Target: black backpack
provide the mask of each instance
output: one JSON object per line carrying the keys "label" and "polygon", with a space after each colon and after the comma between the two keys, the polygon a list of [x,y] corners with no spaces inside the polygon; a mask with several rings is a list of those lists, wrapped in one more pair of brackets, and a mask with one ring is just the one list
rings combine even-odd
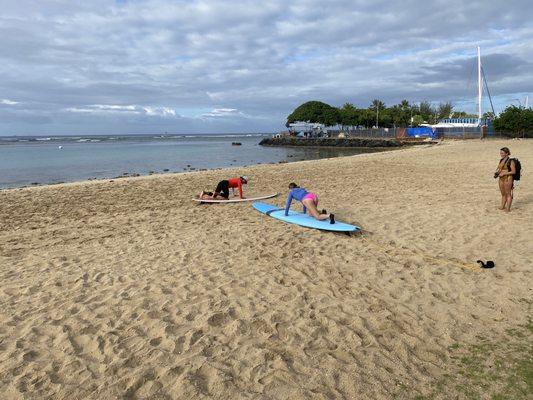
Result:
{"label": "black backpack", "polygon": [[520,161],[516,158],[513,158],[508,160],[508,165],[507,165],[509,172],[511,169],[511,161],[514,161],[515,163],[515,174],[513,175],[513,179],[516,181],[519,181],[521,177],[521,165]]}

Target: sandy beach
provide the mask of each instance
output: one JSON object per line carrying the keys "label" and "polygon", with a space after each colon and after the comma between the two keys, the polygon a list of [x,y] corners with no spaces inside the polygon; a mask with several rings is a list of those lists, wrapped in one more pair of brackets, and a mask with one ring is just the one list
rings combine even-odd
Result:
{"label": "sandy beach", "polygon": [[[533,140],[529,140],[449,141],[440,144],[350,157],[212,171],[89,182],[0,191],[0,391],[2,399],[357,399],[466,398],[459,385],[466,375],[459,375],[461,352],[481,343],[511,343],[519,337],[508,334],[531,319],[533,244]],[[363,235],[333,234],[282,223],[252,210],[251,204],[197,205],[190,199],[202,189],[213,189],[218,180],[244,174],[251,178],[245,196],[281,192],[272,202],[283,206],[291,180],[320,195],[320,206],[336,214],[337,219],[364,227]],[[524,169],[511,214],[498,211],[500,196],[493,174],[503,145],[521,160]],[[475,260],[495,260],[495,269],[480,269]]]}

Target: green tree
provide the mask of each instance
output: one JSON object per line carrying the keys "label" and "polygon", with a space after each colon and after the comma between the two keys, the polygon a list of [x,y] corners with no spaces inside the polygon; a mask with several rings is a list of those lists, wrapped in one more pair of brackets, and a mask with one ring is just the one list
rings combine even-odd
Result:
{"label": "green tree", "polygon": [[350,126],[355,126],[359,125],[359,111],[353,104],[349,103],[345,103],[339,111],[340,117],[340,122],[343,127]]}
{"label": "green tree", "polygon": [[380,110],[385,108],[385,103],[378,99],[374,99],[371,104],[369,108],[376,110],[378,107]]}
{"label": "green tree", "polygon": [[393,121],[394,112],[392,108],[383,108],[379,113],[379,127],[385,127],[389,128],[394,126],[394,119]]}
{"label": "green tree", "polygon": [[340,114],[338,109],[320,101],[309,101],[296,108],[287,118],[286,126],[294,122],[301,121],[315,123],[320,123],[326,126],[334,126],[340,122]]}
{"label": "green tree", "polygon": [[362,109],[360,113],[359,124],[369,128],[375,125],[376,121],[376,113],[374,110],[370,109]]}
{"label": "green tree", "polygon": [[419,112],[423,119],[426,123],[434,123],[436,118],[436,112],[435,108],[432,107],[430,102],[426,101],[422,101],[420,104],[419,108]]}
{"label": "green tree", "polygon": [[476,118],[476,115],[469,114],[463,111],[454,111],[451,102],[441,103],[437,108],[433,107],[429,101],[422,101],[419,105],[411,104],[405,99],[398,104],[391,107],[386,107],[385,103],[378,99],[374,99],[367,109],[359,109],[351,103],[345,103],[342,107],[337,108],[319,101],[309,101],[296,108],[287,118],[286,126],[297,121],[319,123],[329,126],[340,124],[343,128],[362,125],[368,127],[376,126],[383,127],[398,127],[417,126],[424,123],[436,123],[439,119],[451,117],[456,118]]}
{"label": "green tree", "polygon": [[416,126],[414,123],[415,117],[420,117],[421,122],[419,123],[423,123],[423,120],[420,114],[419,106],[417,104],[413,104],[410,108],[410,122],[409,126]]}
{"label": "green tree", "polygon": [[416,127],[424,123],[424,120],[422,116],[418,114],[413,116],[413,120],[412,124],[415,128]]}
{"label": "green tree", "polygon": [[485,112],[482,117],[484,119],[494,120],[495,118],[495,116],[493,112],[491,111],[487,112]]}
{"label": "green tree", "polygon": [[398,127],[405,127],[409,126],[412,114],[412,108],[407,100],[402,100],[399,104],[392,107],[388,109],[391,116],[393,126]]}
{"label": "green tree", "polygon": [[411,107],[409,103],[409,102],[405,99],[401,101],[399,105],[400,106],[402,110],[409,110]]}
{"label": "green tree", "polygon": [[494,121],[494,127],[496,131],[510,136],[533,137],[533,110],[530,108],[519,107],[512,105],[506,108]]}
{"label": "green tree", "polygon": [[366,126],[381,126],[379,121],[383,119],[383,115],[381,118],[379,114],[387,107],[385,107],[385,103],[378,99],[374,99],[369,107],[369,109],[374,111],[375,115],[375,120],[374,124],[368,125]]}
{"label": "green tree", "polygon": [[440,103],[438,107],[438,119],[450,118],[452,114],[453,110],[453,106],[450,101],[445,103]]}
{"label": "green tree", "polygon": [[452,113],[452,118],[477,118],[477,115],[475,114],[467,113],[463,111],[456,111]]}

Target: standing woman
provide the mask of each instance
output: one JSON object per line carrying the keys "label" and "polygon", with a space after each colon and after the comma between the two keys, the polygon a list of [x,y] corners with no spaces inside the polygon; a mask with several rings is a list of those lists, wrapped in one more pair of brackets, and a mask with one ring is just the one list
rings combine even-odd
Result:
{"label": "standing woman", "polygon": [[500,148],[500,154],[501,158],[496,172],[495,173],[495,178],[498,178],[500,191],[502,196],[501,203],[499,209],[509,213],[513,199],[513,188],[514,176],[516,172],[516,165],[514,160],[510,158],[510,150],[506,147]]}

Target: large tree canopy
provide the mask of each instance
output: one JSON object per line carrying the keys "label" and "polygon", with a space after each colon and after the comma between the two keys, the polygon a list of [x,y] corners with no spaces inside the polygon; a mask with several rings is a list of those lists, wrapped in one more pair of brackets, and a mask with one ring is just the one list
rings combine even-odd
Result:
{"label": "large tree canopy", "polygon": [[[374,99],[368,108],[358,108],[350,103],[346,103],[340,108],[336,108],[322,102],[316,101],[310,101],[303,104],[296,108],[287,118],[286,126],[297,121],[319,123],[329,126],[340,124],[344,127],[357,126],[374,127],[377,122],[380,127],[405,127],[419,123],[429,122],[429,117],[437,111],[432,109],[429,103],[422,103],[423,109],[428,115],[425,119],[424,117],[412,118],[421,113],[418,106],[409,104],[408,100],[403,100],[397,105],[390,107],[386,107],[385,103],[378,99]],[[416,122],[411,125],[411,118]]]}
{"label": "large tree canopy", "polygon": [[[333,126],[339,124],[344,127],[364,126],[369,128],[377,125],[381,127],[400,127],[417,126],[424,123],[434,123],[443,118],[474,118],[478,116],[461,111],[453,111],[453,105],[449,102],[433,106],[429,101],[423,101],[418,104],[411,104],[406,100],[402,100],[399,104],[388,107],[378,99],[374,99],[368,108],[358,108],[350,103],[345,103],[340,109],[319,101],[309,101],[296,108],[287,118],[287,126],[291,123],[298,121],[324,124],[326,126]],[[494,127],[496,131],[520,136],[533,134],[533,110],[529,108],[510,106],[494,120]],[[484,117],[493,118],[492,112]]]}
{"label": "large tree canopy", "polygon": [[533,137],[533,110],[530,108],[518,107],[513,105],[506,108],[494,121],[494,127],[496,131],[506,134],[517,136]]}
{"label": "large tree canopy", "polygon": [[340,121],[340,114],[338,109],[320,101],[309,101],[296,108],[287,118],[286,127],[291,123],[299,121],[324,124],[326,126],[332,126],[337,125]]}

